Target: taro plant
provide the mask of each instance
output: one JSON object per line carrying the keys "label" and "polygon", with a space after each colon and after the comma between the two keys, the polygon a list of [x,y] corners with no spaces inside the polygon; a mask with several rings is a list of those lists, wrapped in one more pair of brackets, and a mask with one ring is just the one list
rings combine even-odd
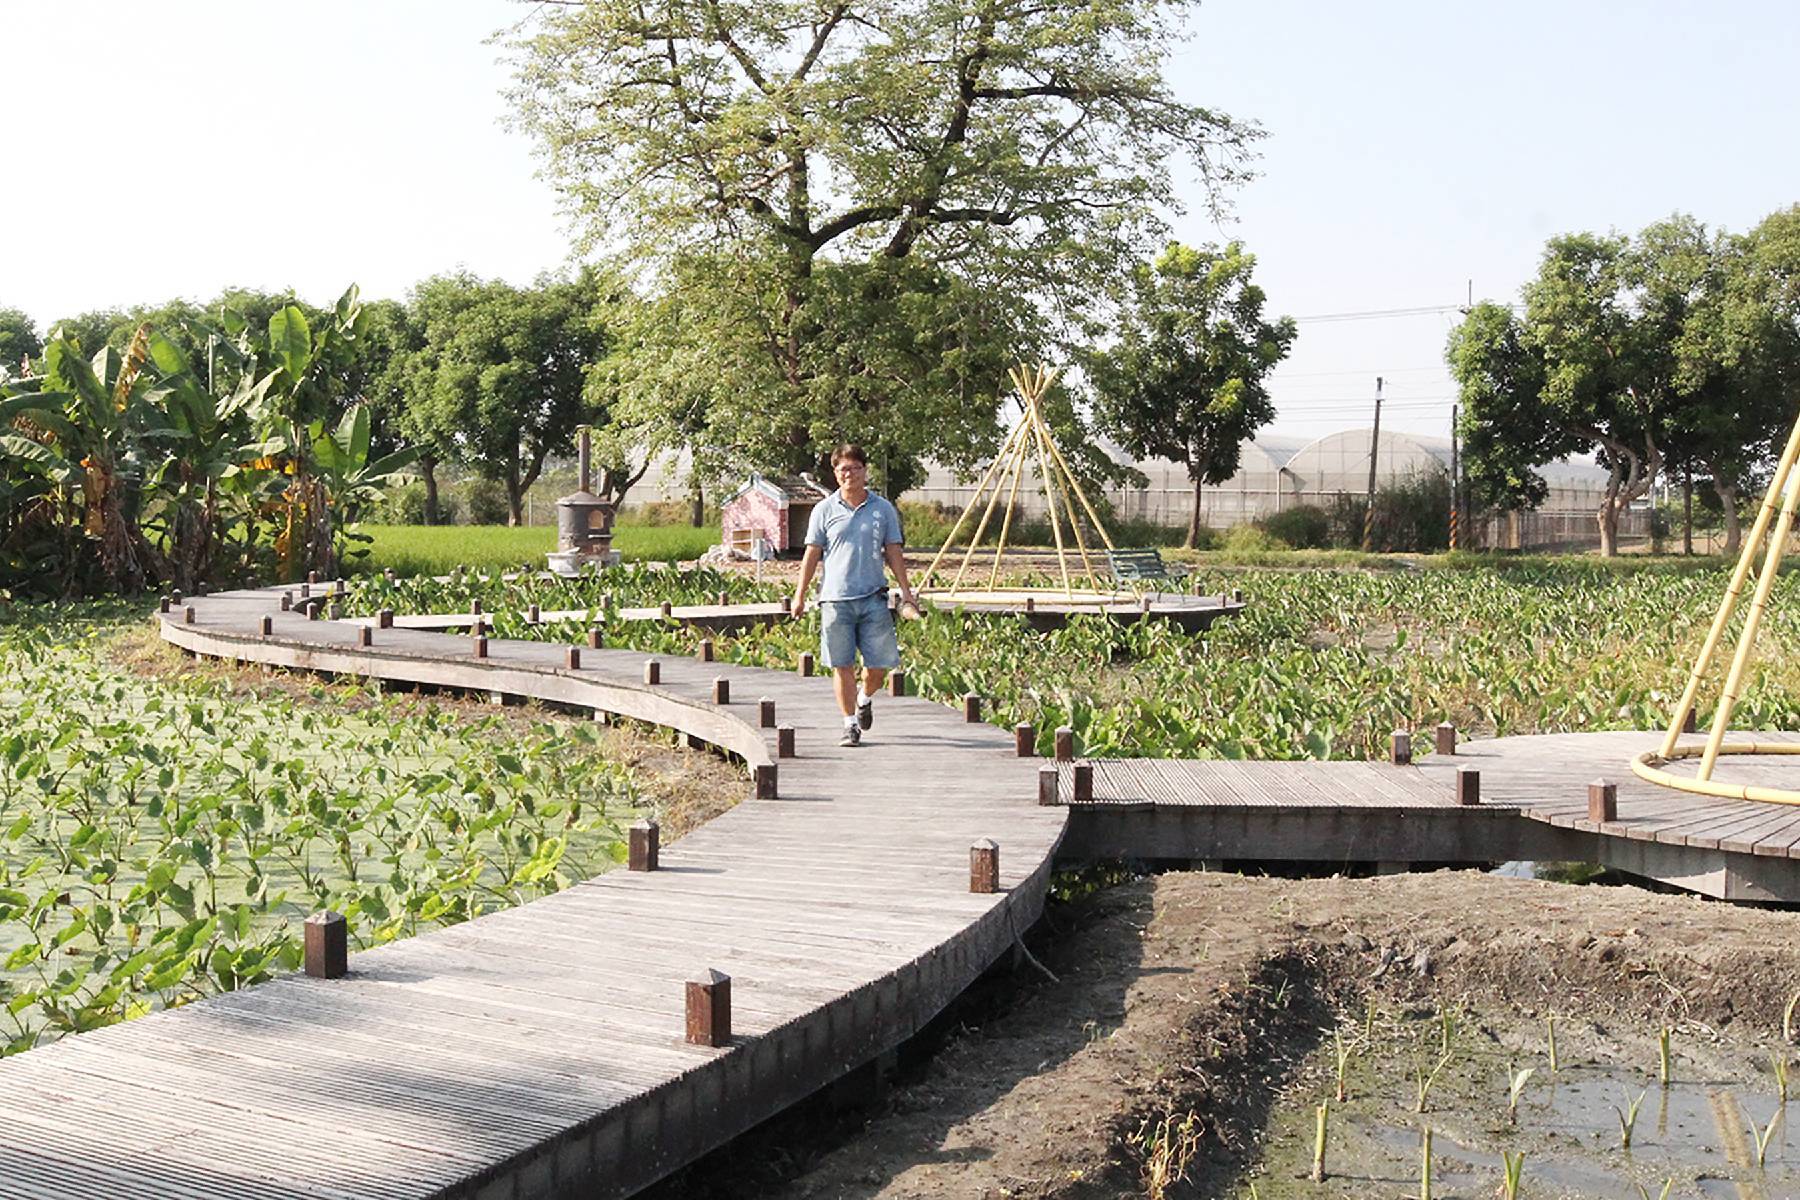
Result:
{"label": "taro plant", "polygon": [[1661,1085],[1666,1088],[1673,1083],[1671,1046],[1672,1032],[1668,1025],[1660,1027],[1658,1036],[1659,1078]]}
{"label": "taro plant", "polygon": [[1501,1188],[1505,1200],[1517,1200],[1521,1184],[1523,1168],[1525,1160],[1525,1151],[1502,1151],[1503,1173]]}
{"label": "taro plant", "polygon": [[1341,1026],[1333,1029],[1335,1058],[1335,1100],[1340,1103],[1348,1099],[1347,1082],[1347,1071],[1352,1052],[1351,1046],[1346,1043],[1342,1035]]}
{"label": "taro plant", "polygon": [[1433,1136],[1430,1125],[1422,1127],[1421,1146],[1421,1167],[1419,1196],[1420,1200],[1432,1200],[1432,1144]]}
{"label": "taro plant", "polygon": [[1429,1092],[1453,1056],[1447,1053],[1441,1056],[1429,1074],[1425,1072],[1422,1065],[1415,1065],[1416,1087],[1416,1099],[1414,1112],[1418,1114],[1426,1113],[1427,1108]]}
{"label": "taro plant", "polygon": [[1556,1035],[1556,1016],[1552,1013],[1546,1015],[1546,1020],[1549,1070],[1554,1075],[1559,1069],[1559,1062]]}
{"label": "taro plant", "polygon": [[1757,1167],[1764,1170],[1768,1146],[1774,1132],[1782,1117],[1784,1109],[1778,1107],[1766,1124],[1759,1128],[1752,1120],[1750,1124],[1750,1130],[1755,1143]]}
{"label": "taro plant", "polygon": [[1535,1068],[1528,1067],[1514,1071],[1509,1066],[1508,1109],[1509,1124],[1517,1125],[1517,1110],[1524,1089],[1529,1080],[1535,1073]]}
{"label": "taro plant", "polygon": [[1788,1098],[1790,1060],[1784,1051],[1771,1052],[1770,1061],[1779,1103],[1785,1105]]}
{"label": "taro plant", "polygon": [[1316,1124],[1311,1179],[1315,1182],[1323,1182],[1326,1177],[1325,1164],[1329,1114],[1329,1101],[1318,1105],[1315,1112]]}

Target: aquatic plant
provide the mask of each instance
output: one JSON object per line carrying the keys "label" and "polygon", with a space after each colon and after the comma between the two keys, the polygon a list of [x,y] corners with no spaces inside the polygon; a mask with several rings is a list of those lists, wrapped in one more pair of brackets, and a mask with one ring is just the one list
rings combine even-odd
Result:
{"label": "aquatic plant", "polygon": [[1549,1069],[1553,1075],[1559,1070],[1559,1064],[1556,1034],[1556,1018],[1553,1013],[1546,1016]]}
{"label": "aquatic plant", "polygon": [[1776,1084],[1779,1102],[1784,1105],[1788,1098],[1790,1060],[1784,1052],[1772,1052],[1770,1058],[1772,1070]]}
{"label": "aquatic plant", "polygon": [[1422,1128],[1421,1149],[1421,1167],[1419,1200],[1432,1200],[1432,1129],[1427,1125]]}
{"label": "aquatic plant", "polygon": [[1626,1108],[1622,1109],[1617,1106],[1613,1106],[1621,1130],[1621,1149],[1630,1150],[1635,1125],[1642,1102],[1647,1092],[1646,1088],[1636,1099],[1629,1102]]}
{"label": "aquatic plant", "polygon": [[1673,1081],[1671,1047],[1672,1030],[1669,1026],[1664,1025],[1660,1029],[1658,1037],[1659,1057],[1659,1079],[1662,1086],[1669,1087]]}
{"label": "aquatic plant", "polygon": [[1344,1041],[1340,1028],[1334,1028],[1333,1034],[1335,1043],[1336,1077],[1336,1087],[1335,1098],[1337,1102],[1344,1102],[1347,1098],[1347,1067],[1352,1054],[1352,1048]]}
{"label": "aquatic plant", "polygon": [[1502,1151],[1503,1168],[1502,1191],[1505,1200],[1517,1200],[1519,1193],[1525,1156],[1524,1151]]}
{"label": "aquatic plant", "polygon": [[1759,1170],[1764,1168],[1767,1148],[1773,1133],[1781,1119],[1784,1110],[1778,1107],[1767,1123],[1759,1129],[1753,1120],[1750,1127],[1756,1146],[1757,1166]]}
{"label": "aquatic plant", "polygon": [[1517,1125],[1517,1109],[1525,1085],[1535,1073],[1535,1068],[1528,1067],[1515,1071],[1509,1070],[1509,1088],[1508,1109],[1509,1123]]}
{"label": "aquatic plant", "polygon": [[1314,1182],[1323,1182],[1326,1177],[1325,1168],[1325,1157],[1328,1129],[1329,1101],[1316,1106],[1316,1123],[1315,1142],[1311,1177]]}
{"label": "aquatic plant", "polygon": [[1428,1076],[1420,1065],[1415,1065],[1416,1083],[1416,1100],[1414,1112],[1420,1114],[1426,1113],[1429,1091],[1451,1059],[1450,1053],[1444,1053]]}

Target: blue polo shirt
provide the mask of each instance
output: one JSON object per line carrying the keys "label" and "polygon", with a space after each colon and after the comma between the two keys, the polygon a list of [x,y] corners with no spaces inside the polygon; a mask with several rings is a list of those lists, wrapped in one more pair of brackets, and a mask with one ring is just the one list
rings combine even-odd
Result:
{"label": "blue polo shirt", "polygon": [[817,504],[811,513],[805,543],[824,550],[819,601],[854,600],[886,591],[887,579],[883,555],[886,545],[904,541],[899,513],[888,500],[870,489],[861,505],[853,507],[843,497],[841,489]]}

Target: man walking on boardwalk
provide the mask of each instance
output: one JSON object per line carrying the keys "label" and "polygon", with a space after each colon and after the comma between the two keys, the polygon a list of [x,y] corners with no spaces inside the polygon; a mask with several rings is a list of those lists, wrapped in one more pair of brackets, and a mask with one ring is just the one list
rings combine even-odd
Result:
{"label": "man walking on boardwalk", "polygon": [[[791,611],[796,618],[803,615],[813,577],[823,561],[819,600],[822,612],[822,658],[833,673],[836,696],[845,721],[841,745],[856,746],[873,722],[872,701],[889,671],[899,665],[896,633],[887,602],[887,570],[891,570],[900,590],[903,612],[917,613],[904,562],[902,524],[893,503],[867,489],[867,457],[860,446],[844,443],[833,452],[832,465],[840,489],[815,506],[811,513],[798,585]],[[865,672],[859,698],[856,680],[856,663],[859,650]]]}

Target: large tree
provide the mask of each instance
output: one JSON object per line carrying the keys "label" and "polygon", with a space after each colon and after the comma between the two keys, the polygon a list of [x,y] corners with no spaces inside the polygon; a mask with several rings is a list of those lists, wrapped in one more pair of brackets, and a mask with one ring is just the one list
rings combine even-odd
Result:
{"label": "large tree", "polygon": [[666,425],[691,428],[725,462],[781,468],[816,466],[834,439],[884,430],[890,460],[916,445],[955,461],[991,445],[1005,359],[1060,301],[1079,311],[1141,246],[1156,208],[1173,204],[1168,164],[1188,157],[1213,187],[1235,176],[1254,129],[1175,98],[1161,76],[1185,3],[1038,4],[1035,0],[992,0],[973,6],[941,0],[777,0],[771,3],[672,0],[651,10],[624,0],[542,6],[530,31],[514,43],[516,106],[591,242],[616,248],[657,290],[674,293],[688,386],[660,398],[675,412]]}
{"label": "large tree", "polygon": [[426,280],[415,288],[409,301],[408,348],[388,383],[402,393],[396,427],[439,459],[463,462],[507,490],[510,524],[523,523],[524,497],[551,453],[567,453],[577,427],[595,416],[587,393],[587,377],[608,348],[605,321],[606,281],[595,271],[586,271],[574,280],[545,279],[529,289],[458,273]]}
{"label": "large tree", "polygon": [[1222,249],[1197,249],[1174,243],[1133,273],[1130,291],[1121,308],[1116,345],[1088,358],[1087,366],[1095,389],[1097,422],[1135,457],[1158,456],[1184,465],[1195,491],[1185,544],[1190,548],[1199,542],[1202,487],[1222,483],[1237,472],[1243,443],[1276,415],[1265,378],[1287,354],[1297,333],[1293,318],[1265,319],[1263,290],[1251,281],[1255,259],[1234,241]]}
{"label": "large tree", "polygon": [[30,374],[26,362],[35,358],[42,352],[43,345],[36,328],[29,316],[20,310],[0,307],[0,378]]}

